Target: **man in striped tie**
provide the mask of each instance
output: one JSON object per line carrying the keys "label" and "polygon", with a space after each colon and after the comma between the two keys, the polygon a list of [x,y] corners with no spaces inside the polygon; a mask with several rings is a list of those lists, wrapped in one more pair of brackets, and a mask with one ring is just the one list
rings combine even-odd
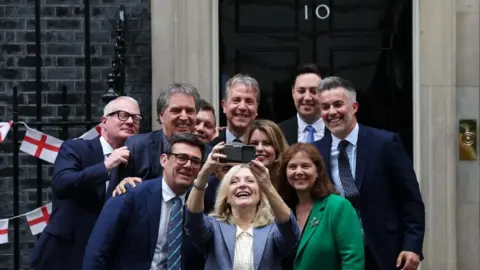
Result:
{"label": "man in striped tie", "polygon": [[163,168],[163,176],[147,181],[143,181],[134,188],[127,186],[128,192],[112,198],[106,203],[99,217],[91,236],[85,252],[83,269],[93,270],[102,269],[175,270],[186,269],[190,270],[203,269],[204,265],[203,257],[193,245],[183,231],[183,212],[186,193],[190,188],[200,169],[205,155],[205,146],[195,135],[188,133],[178,133],[173,136],[167,149],[159,158],[160,163]]}

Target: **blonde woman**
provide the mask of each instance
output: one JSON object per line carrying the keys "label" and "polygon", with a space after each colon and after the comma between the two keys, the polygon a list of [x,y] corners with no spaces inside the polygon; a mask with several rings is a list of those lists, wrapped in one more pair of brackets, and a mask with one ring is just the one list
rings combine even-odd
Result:
{"label": "blonde woman", "polygon": [[226,158],[220,152],[225,145],[221,143],[214,147],[206,162],[195,181],[187,202],[185,230],[195,244],[204,252],[206,260],[205,270],[229,269],[242,270],[252,269],[261,270],[281,269],[281,258],[291,254],[300,238],[300,229],[294,216],[271,183],[268,170],[260,161],[254,160],[247,164],[236,165],[229,170],[220,183],[213,213],[209,217],[203,213],[204,201],[204,193],[209,177],[220,166],[225,165],[218,162],[219,158]]}
{"label": "blonde woman", "polygon": [[253,122],[251,127],[245,135],[245,140],[246,144],[255,146],[257,159],[265,166],[269,169],[270,177],[275,188],[278,190],[279,169],[282,159],[282,153],[288,148],[288,144],[282,132],[276,123],[265,119],[258,119]]}

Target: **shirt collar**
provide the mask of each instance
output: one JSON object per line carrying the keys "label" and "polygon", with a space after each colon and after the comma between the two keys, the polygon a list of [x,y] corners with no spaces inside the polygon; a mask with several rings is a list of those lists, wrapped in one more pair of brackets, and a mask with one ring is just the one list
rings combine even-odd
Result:
{"label": "shirt collar", "polygon": [[[162,178],[162,196],[164,201],[167,202],[168,202],[177,196],[172,190],[167,183],[163,177]],[[186,193],[183,194],[177,197],[180,197],[183,205],[185,202]]]}
{"label": "shirt collar", "polygon": [[251,226],[246,230],[242,230],[238,225],[237,227],[236,234],[236,238],[243,233],[247,233],[249,235],[253,237],[253,226]]}
{"label": "shirt collar", "polygon": [[[319,132],[321,130],[325,128],[325,125],[322,118],[319,118],[318,120],[311,124],[310,124],[315,130],[315,132]],[[298,132],[303,133],[308,125],[300,116],[297,112],[297,114]]]}
{"label": "shirt collar", "polygon": [[[232,134],[229,130],[230,129],[226,128],[226,142],[229,143],[233,142],[237,137]],[[240,139],[243,143],[244,141],[243,136],[239,137],[241,138],[237,138]]]}
{"label": "shirt collar", "polygon": [[[346,140],[351,144],[354,146],[356,146],[358,139],[359,126],[358,123],[357,123],[353,130],[350,133],[344,140]],[[332,144],[333,146],[337,146],[342,140],[337,137],[332,133]]]}
{"label": "shirt collar", "polygon": [[102,147],[103,155],[107,155],[111,154],[114,150],[110,144],[105,140],[103,136],[100,137],[100,142]]}

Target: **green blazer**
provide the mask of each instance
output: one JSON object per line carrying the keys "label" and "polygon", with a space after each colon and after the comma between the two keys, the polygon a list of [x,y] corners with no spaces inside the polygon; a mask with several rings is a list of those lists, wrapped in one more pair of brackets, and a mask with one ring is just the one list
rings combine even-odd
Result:
{"label": "green blazer", "polygon": [[295,258],[294,265],[294,270],[309,270],[313,269],[332,270],[364,270],[364,245],[360,222],[357,214],[350,202],[344,198],[335,194],[331,194],[325,198],[315,201],[307,221],[304,227]]}

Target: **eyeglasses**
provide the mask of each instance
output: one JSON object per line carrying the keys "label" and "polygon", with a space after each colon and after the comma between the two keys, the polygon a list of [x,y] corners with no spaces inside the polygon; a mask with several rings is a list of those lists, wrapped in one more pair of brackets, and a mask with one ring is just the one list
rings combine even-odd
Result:
{"label": "eyeglasses", "polygon": [[192,157],[186,154],[178,153],[169,153],[169,155],[171,155],[175,156],[176,162],[181,165],[185,165],[190,159],[191,165],[192,167],[199,168],[202,166],[202,160],[196,157]]}
{"label": "eyeglasses", "polygon": [[122,121],[126,121],[131,117],[134,123],[140,123],[143,119],[142,115],[138,114],[131,114],[125,111],[119,110],[118,110],[106,115],[109,116],[116,114],[119,120]]}

